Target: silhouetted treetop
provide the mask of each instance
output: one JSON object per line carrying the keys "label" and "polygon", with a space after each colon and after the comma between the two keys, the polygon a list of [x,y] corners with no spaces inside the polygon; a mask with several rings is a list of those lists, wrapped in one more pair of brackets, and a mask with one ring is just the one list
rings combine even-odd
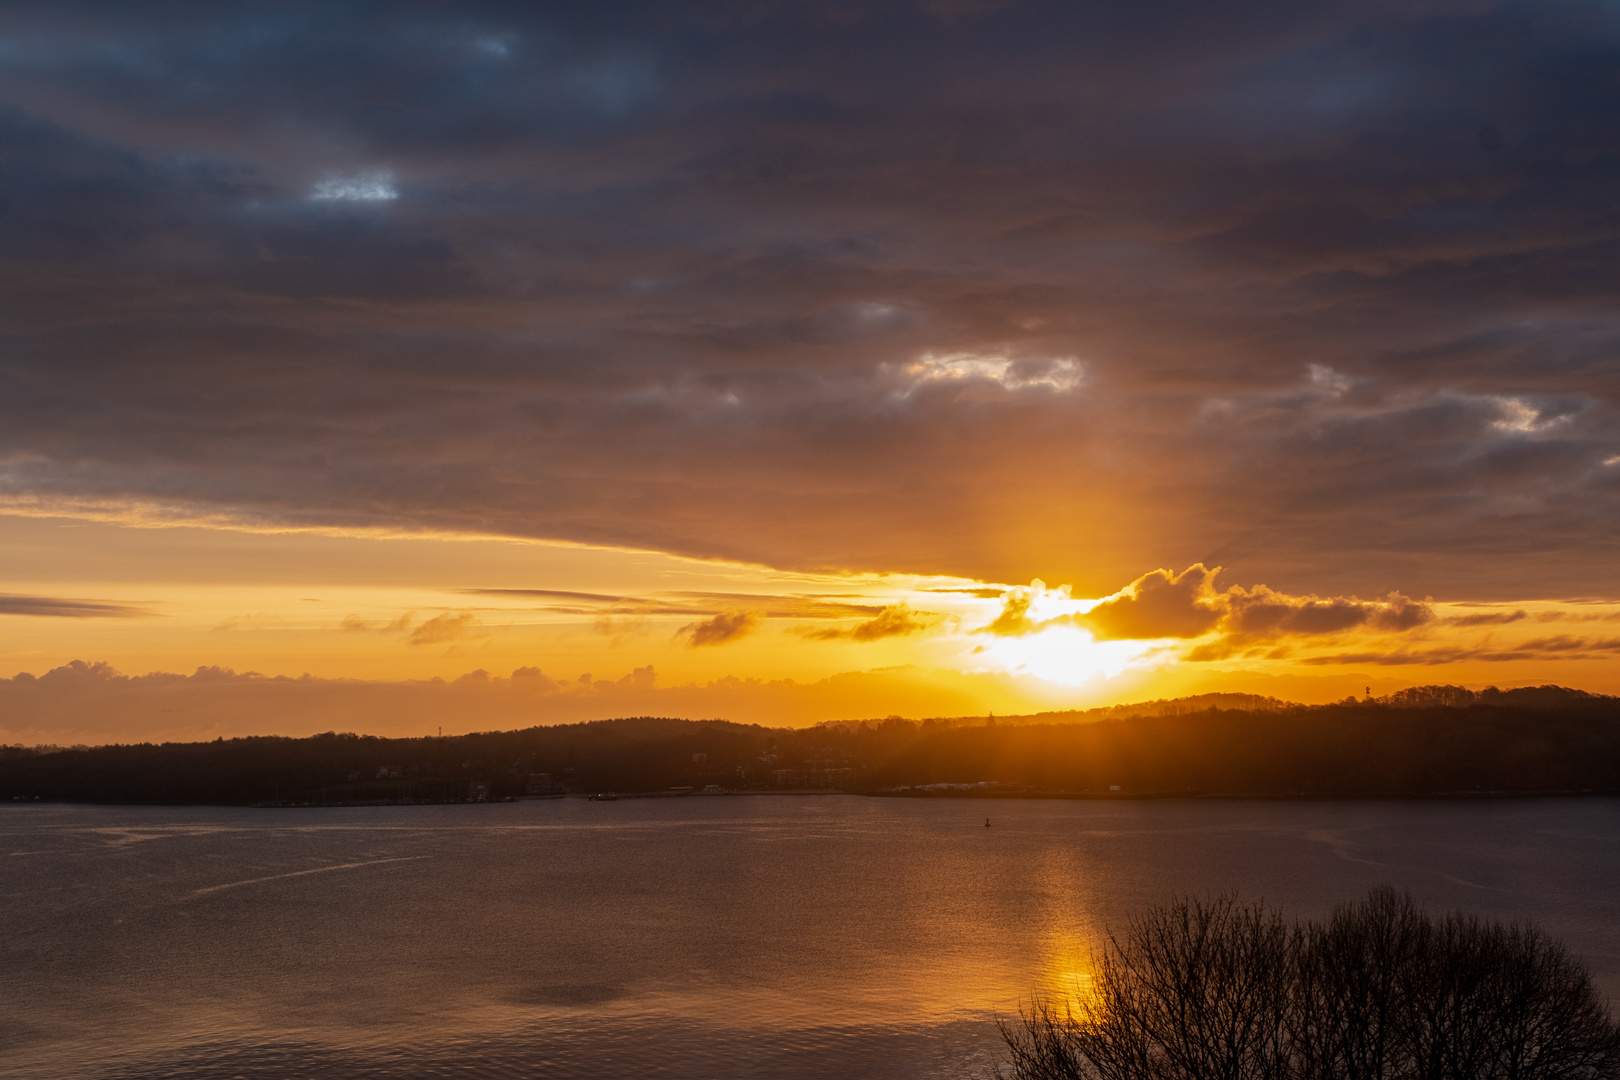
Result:
{"label": "silhouetted treetop", "polygon": [[1001,1024],[1014,1080],[1609,1080],[1620,1075],[1620,1032],[1587,971],[1556,942],[1531,925],[1490,923],[1460,913],[1437,917],[1416,908],[1409,895],[1381,886],[1359,903],[1339,907],[1328,920],[1285,923],[1278,911],[1226,897],[1211,901],[1176,900],[1140,915],[1096,957],[1090,992],[1064,1002],[1040,1001],[1017,1022]]}

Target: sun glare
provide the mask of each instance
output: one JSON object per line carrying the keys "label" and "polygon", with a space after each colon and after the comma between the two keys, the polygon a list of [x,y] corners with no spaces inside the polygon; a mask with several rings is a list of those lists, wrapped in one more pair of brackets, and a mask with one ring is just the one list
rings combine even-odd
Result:
{"label": "sun glare", "polygon": [[1071,686],[1078,686],[1100,678],[1112,678],[1139,664],[1155,647],[1153,643],[1138,641],[1097,641],[1086,630],[1058,625],[1024,637],[997,638],[983,645],[976,657],[984,666],[1014,674],[1027,674],[1046,681]]}

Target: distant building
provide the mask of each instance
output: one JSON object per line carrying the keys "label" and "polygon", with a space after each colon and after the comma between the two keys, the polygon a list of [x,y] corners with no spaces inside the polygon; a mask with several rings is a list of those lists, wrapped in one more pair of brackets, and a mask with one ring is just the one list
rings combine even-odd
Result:
{"label": "distant building", "polygon": [[707,763],[708,754],[700,752],[691,754],[692,763],[696,765],[703,765]]}
{"label": "distant building", "polygon": [[479,802],[488,801],[489,789],[487,782],[481,781],[473,781],[469,783],[468,796],[468,801]]}
{"label": "distant building", "polygon": [[524,795],[535,796],[546,796],[563,794],[564,790],[561,784],[556,782],[550,773],[532,773],[527,775]]}
{"label": "distant building", "polygon": [[853,778],[853,769],[846,767],[831,768],[777,769],[771,771],[773,785],[782,788],[811,789],[823,789],[849,785]]}

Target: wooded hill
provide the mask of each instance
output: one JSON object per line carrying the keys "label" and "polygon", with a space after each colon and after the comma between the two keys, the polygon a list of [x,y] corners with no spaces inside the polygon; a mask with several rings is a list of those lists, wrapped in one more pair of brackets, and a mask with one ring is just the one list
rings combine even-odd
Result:
{"label": "wooded hill", "polygon": [[[1188,702],[1157,702],[1084,714],[1046,714],[1039,717],[847,721],[803,729],[644,717],[437,738],[392,739],[346,734],[69,748],[0,747],[0,798],[160,804],[313,804],[441,801],[522,796],[547,776],[558,791],[643,793],[712,786],[729,790],[826,789],[923,794],[1149,796],[1368,796],[1562,792],[1620,793],[1620,699],[1555,687],[1478,692],[1452,687],[1424,687],[1379,699],[1310,707],[1257,699],[1259,707],[1187,709]],[[971,791],[917,788],[942,784],[983,784]]]}

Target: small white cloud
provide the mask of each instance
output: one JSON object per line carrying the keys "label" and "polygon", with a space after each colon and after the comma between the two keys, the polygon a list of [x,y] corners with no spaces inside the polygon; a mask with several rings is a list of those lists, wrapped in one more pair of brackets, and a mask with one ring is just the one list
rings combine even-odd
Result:
{"label": "small white cloud", "polygon": [[1620,455],[1616,455],[1604,459],[1603,464],[1606,466],[1613,466],[1620,465]]}
{"label": "small white cloud", "polygon": [[1005,354],[957,352],[944,354],[926,353],[903,369],[916,386],[927,383],[983,379],[996,382],[1009,391],[1040,387],[1059,392],[1069,392],[1080,386],[1084,379],[1082,364],[1074,358],[1015,358]]}
{"label": "small white cloud", "polygon": [[309,196],[310,200],[331,201],[387,201],[396,199],[399,195],[393,184],[391,174],[381,172],[342,178],[327,178],[314,185]]}
{"label": "small white cloud", "polygon": [[1498,431],[1520,433],[1536,433],[1569,421],[1567,414],[1544,418],[1540,409],[1526,401],[1515,398],[1495,398],[1494,402],[1500,417],[1491,426]]}
{"label": "small white cloud", "polygon": [[864,323],[880,323],[890,321],[904,312],[897,304],[880,301],[857,302],[853,308],[856,319]]}
{"label": "small white cloud", "polygon": [[1309,381],[1319,392],[1329,396],[1338,397],[1350,389],[1351,383],[1349,379],[1329,366],[1314,363],[1307,366]]}
{"label": "small white cloud", "polygon": [[515,35],[511,34],[488,35],[477,38],[474,43],[477,48],[489,55],[499,58],[507,58],[511,52],[511,47],[515,39]]}
{"label": "small white cloud", "polygon": [[643,59],[617,58],[576,68],[566,76],[566,81],[597,108],[607,113],[621,113],[641,104],[653,96],[656,86],[651,67]]}

